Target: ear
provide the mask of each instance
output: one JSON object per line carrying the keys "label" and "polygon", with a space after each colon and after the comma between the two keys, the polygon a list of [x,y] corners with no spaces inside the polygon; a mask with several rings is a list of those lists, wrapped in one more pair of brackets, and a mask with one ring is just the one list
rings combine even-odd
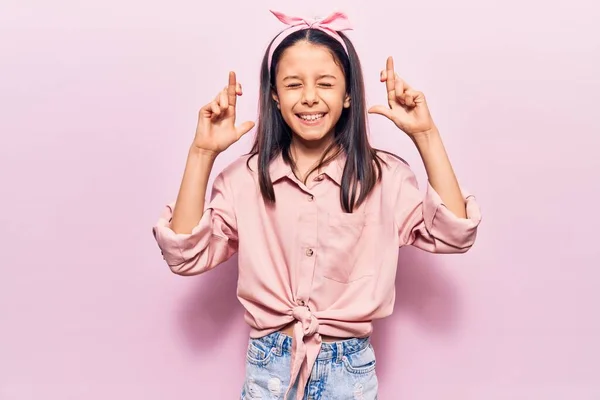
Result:
{"label": "ear", "polygon": [[346,95],[346,96],[344,100],[343,107],[345,108],[349,108],[350,106],[351,99],[349,95]]}
{"label": "ear", "polygon": [[277,104],[277,108],[280,108],[278,95],[274,89],[273,90],[272,88],[271,93],[273,99]]}

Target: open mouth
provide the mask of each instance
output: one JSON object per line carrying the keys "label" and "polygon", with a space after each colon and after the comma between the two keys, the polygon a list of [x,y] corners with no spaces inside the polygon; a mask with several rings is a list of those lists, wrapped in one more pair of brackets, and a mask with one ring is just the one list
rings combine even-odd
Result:
{"label": "open mouth", "polygon": [[296,115],[303,123],[312,125],[317,124],[321,121],[326,114],[327,113],[312,113],[310,114],[296,114]]}

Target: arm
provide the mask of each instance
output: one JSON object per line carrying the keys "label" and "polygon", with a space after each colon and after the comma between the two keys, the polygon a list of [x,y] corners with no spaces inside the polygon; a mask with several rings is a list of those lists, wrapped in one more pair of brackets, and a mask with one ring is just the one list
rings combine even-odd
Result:
{"label": "arm", "polygon": [[413,245],[429,252],[448,253],[465,252],[473,245],[481,218],[481,213],[472,196],[463,196],[439,133],[432,119],[423,93],[413,89],[394,72],[393,58],[389,57],[386,64],[386,69],[381,72],[380,80],[386,84],[388,107],[382,105],[372,107],[369,112],[386,116],[401,130],[409,136],[419,151],[428,175],[428,188],[424,199],[420,193],[414,173],[408,167],[399,167],[396,171],[394,179],[396,183],[397,197],[395,207],[395,220],[398,230],[400,245]]}
{"label": "arm", "polygon": [[194,143],[190,148],[182,181],[175,205],[167,206],[164,214],[153,228],[153,234],[167,263],[173,272],[182,275],[193,275],[202,273],[220,264],[232,256],[237,249],[237,229],[233,194],[223,173],[217,176],[214,183],[210,203],[205,206],[207,184],[215,158],[254,126],[253,122],[245,122],[239,126],[235,126],[235,109],[237,96],[242,94],[234,72],[230,72],[228,85],[218,94],[214,100],[200,109]]}
{"label": "arm", "polygon": [[[213,184],[210,201],[200,209],[185,196],[180,196],[178,203],[167,205],[165,212],[153,228],[153,234],[165,260],[173,273],[180,275],[197,275],[212,269],[230,258],[237,250],[238,237],[234,203],[235,199],[226,177],[227,170],[217,176]],[[185,218],[186,212],[193,217],[194,212],[202,215],[191,227],[188,232],[176,232],[172,226],[179,208],[179,216]],[[190,201],[187,211],[181,199]],[[204,204],[204,199],[198,202]],[[201,192],[197,188],[194,192]],[[191,224],[184,220],[186,224]]]}
{"label": "arm", "polygon": [[448,209],[454,213],[458,218],[466,218],[465,200],[461,192],[460,187],[445,149],[440,134],[436,127],[412,139],[422,158],[428,177],[429,182],[433,189],[437,192]]}
{"label": "arm", "polygon": [[213,154],[204,152],[194,146],[191,146],[188,155],[185,169],[173,213],[171,224],[171,229],[176,233],[191,233],[193,227],[197,225],[203,215],[208,181],[215,159]]}
{"label": "arm", "polygon": [[411,245],[426,251],[434,253],[463,253],[469,250],[474,244],[481,219],[481,212],[473,196],[463,194],[460,188],[458,188],[460,207],[465,214],[465,218],[457,216],[455,212],[450,209],[429,181],[424,198],[419,188],[415,174],[407,165],[400,164],[393,175],[392,179],[395,184],[394,190],[397,195],[394,206],[395,214],[395,221],[399,239],[399,246]]}

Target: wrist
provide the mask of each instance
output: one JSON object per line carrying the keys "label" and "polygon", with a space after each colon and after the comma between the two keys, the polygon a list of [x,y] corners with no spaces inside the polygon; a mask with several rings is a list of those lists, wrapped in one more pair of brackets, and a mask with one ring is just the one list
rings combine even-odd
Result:
{"label": "wrist", "polygon": [[213,166],[216,159],[219,154],[218,152],[210,151],[196,147],[197,146],[191,146],[188,153],[188,162],[200,168],[207,168],[209,171]]}
{"label": "wrist", "polygon": [[203,149],[198,147],[194,145],[193,145],[189,147],[188,156],[214,161],[220,153],[221,152],[211,150]]}
{"label": "wrist", "polygon": [[423,149],[429,147],[433,144],[439,143],[441,140],[441,136],[437,128],[435,126],[430,129],[411,135],[411,138],[413,142],[419,149]]}

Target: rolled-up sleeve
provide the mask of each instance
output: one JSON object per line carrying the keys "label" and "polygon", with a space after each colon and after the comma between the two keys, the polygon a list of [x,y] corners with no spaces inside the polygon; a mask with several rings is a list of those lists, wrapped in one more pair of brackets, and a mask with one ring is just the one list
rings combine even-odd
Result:
{"label": "rolled-up sleeve", "polygon": [[481,212],[474,196],[462,192],[466,207],[466,218],[457,217],[443,202],[440,196],[428,182],[426,192],[424,196],[419,189],[415,174],[407,167],[402,169],[401,176],[397,177],[401,182],[398,194],[396,208],[396,222],[398,229],[400,241],[400,246],[411,245],[426,251],[434,253],[463,253],[469,250],[474,244],[481,219]]}
{"label": "rolled-up sleeve", "polygon": [[207,201],[204,212],[199,222],[189,234],[176,233],[172,230],[170,225],[174,207],[174,203],[168,204],[152,230],[155,239],[167,264],[174,273],[182,275],[196,275],[208,271],[231,257],[237,250],[237,233],[232,191],[221,173],[219,174],[213,183],[210,201]]}

